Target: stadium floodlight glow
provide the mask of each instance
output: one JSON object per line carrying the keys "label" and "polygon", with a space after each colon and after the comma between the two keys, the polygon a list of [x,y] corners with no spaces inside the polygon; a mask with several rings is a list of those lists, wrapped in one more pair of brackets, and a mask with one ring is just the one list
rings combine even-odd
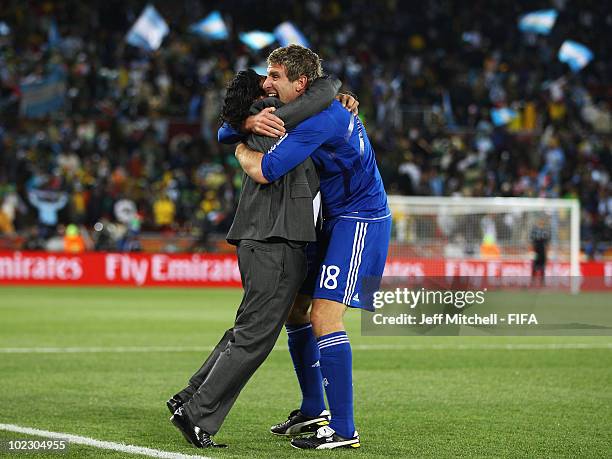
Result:
{"label": "stadium floodlight glow", "polygon": [[553,9],[548,9],[546,10],[539,10],[523,15],[519,20],[519,29],[524,32],[530,32],[544,35],[548,35],[554,26],[558,15],[557,11]]}

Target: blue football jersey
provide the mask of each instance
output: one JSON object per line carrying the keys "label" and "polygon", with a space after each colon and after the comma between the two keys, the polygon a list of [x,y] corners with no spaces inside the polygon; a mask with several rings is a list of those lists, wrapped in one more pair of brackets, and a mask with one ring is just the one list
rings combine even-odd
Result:
{"label": "blue football jersey", "polygon": [[244,140],[246,136],[242,134],[233,128],[225,121],[218,130],[218,142],[225,144],[232,144],[240,142]]}
{"label": "blue football jersey", "polygon": [[265,178],[271,182],[276,180],[311,156],[320,176],[320,187],[323,205],[323,214],[326,219],[338,217],[361,219],[377,219],[388,218],[390,213],[382,180],[376,164],[374,152],[365,130],[359,118],[343,108],[340,102],[334,101],[330,107],[306,120],[284,135],[262,158],[262,171]]}

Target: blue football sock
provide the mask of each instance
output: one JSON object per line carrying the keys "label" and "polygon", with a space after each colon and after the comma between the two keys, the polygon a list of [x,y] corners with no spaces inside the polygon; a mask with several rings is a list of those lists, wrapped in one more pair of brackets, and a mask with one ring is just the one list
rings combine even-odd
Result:
{"label": "blue football sock", "polygon": [[322,336],[317,340],[320,351],[320,360],[323,383],[331,413],[330,427],[343,437],[350,438],[354,437],[355,428],[353,414],[352,360],[352,354],[350,344],[345,331],[339,331]]}
{"label": "blue football sock", "polygon": [[313,333],[311,323],[299,325],[286,325],[289,349],[302,393],[302,402],[300,410],[303,414],[309,417],[316,417],[325,409],[325,405],[321,371],[319,361],[319,349]]}

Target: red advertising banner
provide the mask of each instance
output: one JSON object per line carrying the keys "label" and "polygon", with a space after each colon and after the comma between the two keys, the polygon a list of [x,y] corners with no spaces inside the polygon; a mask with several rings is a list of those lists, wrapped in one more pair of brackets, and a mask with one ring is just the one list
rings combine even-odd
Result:
{"label": "red advertising banner", "polygon": [[[474,276],[483,277],[531,277],[532,261],[510,261],[488,260],[458,259],[429,259],[407,258],[388,258],[385,269],[385,276],[443,276],[470,277]],[[580,268],[583,277],[609,277],[612,283],[612,262],[581,262]],[[570,277],[570,264],[566,262],[556,262],[552,261],[547,263],[546,270],[546,277]]]}
{"label": "red advertising banner", "polygon": [[92,252],[77,255],[63,254],[53,254],[41,252],[0,252],[0,283],[5,284],[109,285],[132,286],[241,286],[240,275],[235,256],[224,254],[161,254],[103,253]]}
{"label": "red advertising banner", "polygon": [[[510,261],[488,260],[458,259],[428,259],[406,258],[389,258],[386,263],[384,275],[390,277],[434,277],[457,278],[477,278],[484,281],[489,280],[492,286],[503,287],[529,287],[533,284],[531,280],[532,266],[531,261]],[[581,262],[580,267],[581,274],[580,285],[580,290],[612,290],[612,262]],[[570,264],[566,262],[548,262],[546,268],[545,275],[547,279],[554,279],[554,283],[550,284],[562,288],[572,288],[572,280],[570,276]]]}
{"label": "red advertising banner", "polygon": [[[231,254],[160,254],[104,253],[93,252],[75,255],[59,253],[35,252],[0,252],[0,284],[57,285],[86,285],[206,287],[241,287],[241,282],[236,257]],[[438,276],[502,278],[506,277],[529,278],[531,274],[531,263],[527,261],[504,261],[398,258],[389,258],[385,270],[385,276],[403,277]],[[581,273],[584,278],[583,285],[589,285],[589,279],[598,281],[591,284],[612,289],[612,262],[582,262]],[[549,262],[546,271],[546,277],[569,277],[569,263]]]}

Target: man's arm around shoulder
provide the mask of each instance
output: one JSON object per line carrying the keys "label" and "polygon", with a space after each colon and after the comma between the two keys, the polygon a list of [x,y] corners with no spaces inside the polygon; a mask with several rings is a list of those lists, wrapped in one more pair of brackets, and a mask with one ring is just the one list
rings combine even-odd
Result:
{"label": "man's arm around shoulder", "polygon": [[265,155],[246,146],[239,146],[236,150],[236,157],[244,171],[256,182],[262,184],[273,182],[281,177],[301,163],[315,151],[334,132],[335,126],[328,114],[324,111],[308,119],[281,137],[275,145]]}
{"label": "man's arm around shoulder", "polygon": [[236,148],[235,155],[245,173],[255,181],[260,184],[266,184],[270,183],[263,174],[262,169],[262,165],[263,153],[251,149],[243,143],[239,143]]}

